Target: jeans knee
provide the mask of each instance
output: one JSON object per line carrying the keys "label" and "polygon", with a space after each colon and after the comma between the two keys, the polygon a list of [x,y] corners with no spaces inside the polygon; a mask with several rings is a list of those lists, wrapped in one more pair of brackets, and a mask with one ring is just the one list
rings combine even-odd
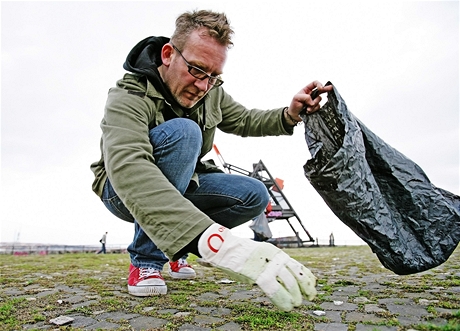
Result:
{"label": "jeans knee", "polygon": [[201,147],[202,141],[202,133],[200,128],[198,124],[191,120],[182,118],[177,118],[170,121],[177,121],[178,130],[176,131],[180,136],[181,134],[181,138],[186,140],[190,143],[195,143]]}
{"label": "jeans knee", "polygon": [[258,211],[257,215],[258,214],[263,213],[270,200],[270,197],[268,192],[265,186],[265,184],[258,180],[255,180],[254,184],[254,188],[252,192],[253,196],[254,209]]}
{"label": "jeans knee", "polygon": [[194,121],[186,118],[176,118],[178,119],[174,119],[181,123],[181,124],[186,131],[194,134],[197,135],[201,136],[201,129],[199,125]]}
{"label": "jeans knee", "polygon": [[176,118],[165,122],[150,130],[150,138],[153,145],[156,146],[168,144],[182,144],[188,148],[200,150],[202,145],[202,133],[198,124],[191,120],[183,118]]}

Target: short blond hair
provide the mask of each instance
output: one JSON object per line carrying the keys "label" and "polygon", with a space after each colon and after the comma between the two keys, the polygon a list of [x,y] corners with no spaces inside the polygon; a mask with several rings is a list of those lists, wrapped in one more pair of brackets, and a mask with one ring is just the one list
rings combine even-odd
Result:
{"label": "short blond hair", "polygon": [[230,48],[233,44],[231,39],[234,32],[230,25],[230,23],[225,14],[206,10],[195,11],[190,12],[186,12],[180,15],[176,20],[176,28],[170,40],[180,49],[183,49],[186,43],[188,38],[193,31],[200,29],[204,27],[209,36],[215,39],[221,44]]}

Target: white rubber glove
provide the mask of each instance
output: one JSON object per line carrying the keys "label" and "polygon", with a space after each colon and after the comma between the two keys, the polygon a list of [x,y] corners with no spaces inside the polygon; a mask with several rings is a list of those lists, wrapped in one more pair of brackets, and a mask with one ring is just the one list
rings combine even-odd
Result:
{"label": "white rubber glove", "polygon": [[213,224],[201,236],[198,243],[198,250],[204,261],[222,270],[230,276],[244,282],[258,285],[276,307],[285,311],[289,311],[302,304],[302,293],[310,300],[316,296],[316,278],[311,271],[272,244],[252,241],[253,240],[233,236],[230,230],[218,224]]}

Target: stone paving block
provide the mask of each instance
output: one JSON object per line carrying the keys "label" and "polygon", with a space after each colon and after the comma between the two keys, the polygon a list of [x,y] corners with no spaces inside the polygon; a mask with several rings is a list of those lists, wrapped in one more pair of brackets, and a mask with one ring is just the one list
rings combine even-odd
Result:
{"label": "stone paving block", "polygon": [[[260,305],[264,305],[266,306],[271,305],[271,303],[267,296],[262,296],[260,297],[253,297],[251,300],[251,302],[258,302],[262,304]],[[302,303],[305,305],[309,305],[311,303]]]}
{"label": "stone paving block", "polygon": [[134,307],[138,306],[141,302],[141,300],[135,300],[138,298],[134,299],[132,299],[136,297],[130,296],[129,297],[125,299],[127,300],[125,302],[131,306]]}
{"label": "stone paving block", "polygon": [[[159,314],[171,314],[173,315],[177,313],[179,311],[176,309],[161,309],[156,311]],[[147,310],[143,310],[146,311],[150,311],[156,309],[153,307],[147,307],[151,309]]]}
{"label": "stone paving block", "polygon": [[78,308],[85,307],[89,306],[93,304],[97,304],[98,302],[98,300],[90,300],[88,301],[84,301],[77,303],[73,305],[72,306],[73,309]]}
{"label": "stone paving block", "polygon": [[347,302],[349,298],[347,295],[332,295],[330,296],[324,296],[324,299],[331,302],[336,301],[340,301]]}
{"label": "stone paving block", "polygon": [[191,312],[176,312],[178,313],[174,314],[174,317],[184,317],[188,316],[192,314]]}
{"label": "stone paving block", "polygon": [[48,330],[52,328],[54,328],[57,326],[53,326],[49,324],[45,324],[45,322],[37,322],[39,323],[31,324],[26,324],[22,326],[22,330]]}
{"label": "stone paving block", "polygon": [[200,325],[205,325],[223,322],[224,320],[220,318],[206,315],[198,315],[194,317],[194,322]]}
{"label": "stone paving block", "polygon": [[403,293],[404,297],[413,299],[414,300],[422,299],[426,299],[428,300],[436,297],[431,293],[425,292],[417,293],[413,293],[405,292],[407,293]]}
{"label": "stone paving block", "polygon": [[17,296],[25,294],[25,291],[20,290],[16,288],[7,288],[2,290],[5,295],[16,296]]}
{"label": "stone paving block", "polygon": [[71,296],[63,298],[63,302],[73,304],[78,303],[86,300],[87,299],[83,296],[77,295],[72,295],[74,296]]}
{"label": "stone paving block", "polygon": [[[460,286],[458,287],[451,287],[447,289],[446,288],[446,292],[451,293],[460,293]],[[460,277],[459,275],[458,277]]]}
{"label": "stone paving block", "polygon": [[424,306],[435,305],[439,303],[439,300],[435,299],[437,300],[430,300],[421,298],[421,299],[418,300],[418,304]]}
{"label": "stone paving block", "polygon": [[75,295],[84,296],[91,294],[92,293],[82,289],[74,289],[76,290],[72,293]]}
{"label": "stone paving block", "polygon": [[362,324],[357,324],[356,327],[356,331],[397,331],[397,327],[393,326],[372,325]]}
{"label": "stone paving block", "polygon": [[317,323],[319,324],[315,324],[315,326],[314,330],[317,331],[346,331],[348,330],[348,326],[347,324],[337,323]]}
{"label": "stone paving block", "polygon": [[[313,302],[305,299],[306,298],[303,298],[302,303],[302,305],[308,306],[313,304]],[[267,301],[269,301],[268,297],[264,296],[261,294],[260,293],[260,297],[263,298]]]}
{"label": "stone paving block", "polygon": [[381,313],[386,312],[386,310],[380,307],[376,304],[366,304],[364,307],[365,312],[368,313]]}
{"label": "stone paving block", "polygon": [[71,315],[72,318],[74,318],[74,321],[69,325],[75,328],[85,328],[91,325],[98,323],[98,322],[96,319],[89,317],[78,315]]}
{"label": "stone paving block", "polygon": [[430,315],[427,311],[425,306],[419,305],[403,305],[391,304],[387,304],[386,306],[389,312],[394,313],[392,314],[397,314],[400,316],[415,316],[419,317],[428,316]]}
{"label": "stone paving block", "polygon": [[458,309],[447,309],[443,308],[435,307],[435,309],[438,313],[451,315],[455,314],[460,310]]}
{"label": "stone paving block", "polygon": [[64,284],[57,284],[55,288],[56,289],[63,292],[70,293],[76,292],[77,291],[73,288]]}
{"label": "stone paving block", "polygon": [[227,323],[217,328],[216,329],[216,330],[229,331],[241,331],[242,329],[239,324],[232,322],[228,323]]}
{"label": "stone paving block", "polygon": [[347,286],[339,288],[337,292],[342,293],[352,294],[357,293],[360,289],[360,287],[358,286],[354,286],[354,285],[352,286]]}
{"label": "stone paving block", "polygon": [[357,312],[347,312],[345,318],[346,322],[368,322],[377,324],[384,321],[384,319],[378,317],[373,314],[369,314]]}
{"label": "stone paving block", "polygon": [[447,324],[449,322],[445,319],[441,318],[433,318],[435,319],[431,319],[427,321],[427,323],[432,324],[436,326],[442,326]]}
{"label": "stone paving block", "polygon": [[73,320],[74,322],[74,318],[68,316],[62,315],[59,316],[50,320],[49,322],[55,325],[61,326],[62,325],[70,324]]}
{"label": "stone paving block", "polygon": [[85,330],[115,330],[120,328],[120,325],[119,325],[115,323],[105,321],[101,321],[87,327],[85,327]]}
{"label": "stone paving block", "polygon": [[340,311],[326,311],[324,316],[319,317],[311,312],[309,312],[309,315],[315,318],[317,319],[315,320],[320,320],[322,321],[326,319],[328,321],[332,323],[340,323],[342,322],[342,318],[341,316],[342,312]]}
{"label": "stone paving block", "polygon": [[167,324],[168,322],[167,320],[145,316],[139,316],[141,317],[137,317],[130,320],[129,323],[134,330],[135,331],[141,331],[148,330],[154,328],[160,328]]}
{"label": "stone paving block", "polygon": [[443,287],[432,287],[431,289],[427,290],[427,292],[434,293],[441,293],[445,292],[446,289]]}
{"label": "stone paving block", "polygon": [[221,295],[215,293],[209,292],[205,293],[204,293],[197,297],[198,300],[203,301],[214,301],[222,297],[221,296]]}
{"label": "stone paving block", "polygon": [[196,310],[200,313],[205,314],[209,314],[216,308],[212,307],[201,307],[200,306],[193,308]]}
{"label": "stone paving block", "polygon": [[232,311],[230,309],[226,308],[218,308],[213,310],[212,309],[211,315],[214,316],[221,316],[230,315]]}
{"label": "stone paving block", "polygon": [[405,298],[398,298],[391,297],[387,298],[379,299],[378,302],[380,304],[390,304],[403,305],[407,305],[412,304],[415,302],[411,299]]}
{"label": "stone paving block", "polygon": [[234,300],[239,301],[253,298],[254,295],[256,295],[256,293],[252,291],[248,291],[244,290],[245,291],[238,291],[234,293],[230,296],[229,300]]}
{"label": "stone paving block", "polygon": [[136,317],[140,316],[139,314],[135,314],[122,312],[107,312],[97,316],[98,320],[105,319],[103,320],[108,319],[115,321],[125,320],[129,320]]}
{"label": "stone paving block", "polygon": [[47,290],[40,292],[34,295],[38,298],[47,296],[52,295],[58,293],[58,291],[54,289],[50,290]]}
{"label": "stone paving block", "polygon": [[353,299],[353,303],[359,304],[360,303],[367,303],[371,301],[367,298],[365,297],[356,297]]}
{"label": "stone paving block", "polygon": [[380,292],[383,290],[387,289],[387,287],[378,283],[374,283],[370,282],[364,286],[360,289],[364,291],[369,291],[375,293]]}
{"label": "stone paving block", "polygon": [[337,323],[341,323],[342,321],[342,312],[340,311],[329,311],[327,312],[326,313],[326,317],[332,322]]}
{"label": "stone paving block", "polygon": [[[401,325],[406,327],[408,326],[421,324],[422,323],[419,316],[398,316],[398,321],[400,324]],[[425,323],[424,321],[423,323]]]}
{"label": "stone paving block", "polygon": [[180,331],[211,331],[212,329],[208,327],[194,326],[196,325],[188,324],[184,324],[177,330]]}
{"label": "stone paving block", "polygon": [[38,284],[30,284],[32,285],[25,286],[23,289],[23,290],[28,291],[32,291],[36,290],[40,288],[40,285]]}
{"label": "stone paving block", "polygon": [[349,303],[344,303],[341,305],[336,305],[332,302],[324,302],[319,306],[324,310],[336,310],[345,311],[343,310],[350,311],[357,310],[358,308],[359,307],[355,304]]}

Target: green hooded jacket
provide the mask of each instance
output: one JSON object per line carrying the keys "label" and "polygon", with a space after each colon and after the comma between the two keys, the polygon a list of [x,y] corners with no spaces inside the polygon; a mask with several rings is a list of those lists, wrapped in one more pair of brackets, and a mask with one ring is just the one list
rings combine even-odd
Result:
{"label": "green hooded jacket", "polygon": [[[101,125],[102,137],[100,143],[101,159],[90,166],[95,176],[92,189],[101,198],[105,181],[109,178],[114,189],[124,204],[145,232],[170,259],[176,260],[180,251],[214,222],[179,193],[155,164],[152,146],[149,139],[149,130],[161,124],[171,117],[187,117],[197,123],[202,129],[203,143],[196,169],[196,173],[221,171],[213,162],[202,162],[201,159],[212,149],[216,128],[243,137],[257,137],[275,135],[292,135],[293,129],[284,123],[282,108],[268,110],[248,109],[237,102],[220,87],[212,88],[199,104],[191,109],[185,109],[179,106],[171,96],[163,84],[157,70],[159,49],[169,39],[162,37],[149,37],[140,42],[128,55],[124,68],[132,72],[125,74],[109,92]],[[199,185],[197,174],[192,179]]]}

